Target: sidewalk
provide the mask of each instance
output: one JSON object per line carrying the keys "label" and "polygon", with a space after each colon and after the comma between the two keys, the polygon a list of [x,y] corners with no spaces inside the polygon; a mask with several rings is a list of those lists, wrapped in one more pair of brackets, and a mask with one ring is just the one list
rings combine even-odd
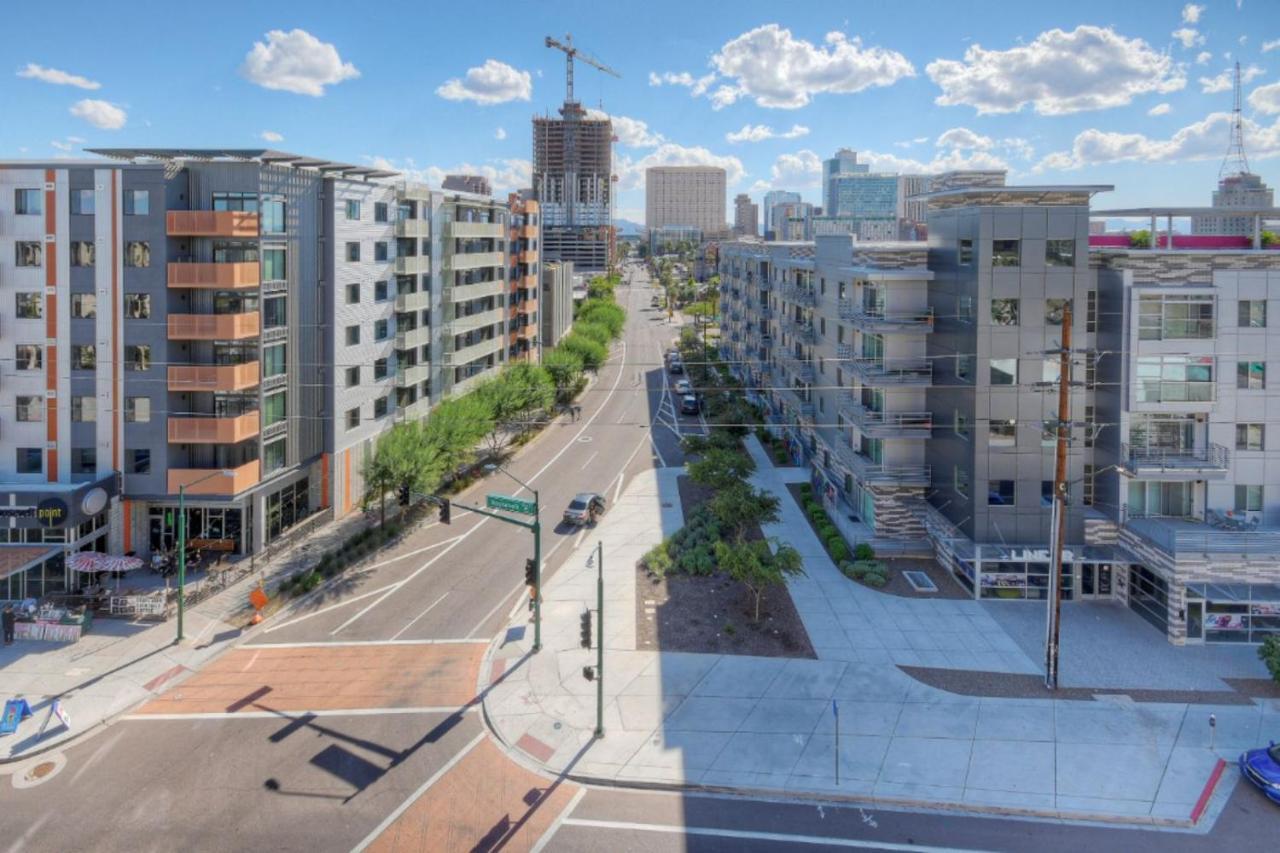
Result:
{"label": "sidewalk", "polygon": [[[0,699],[26,698],[34,715],[23,722],[15,734],[0,739],[0,764],[19,760],[82,736],[114,717],[157,695],[239,641],[246,632],[231,623],[243,623],[249,594],[263,576],[270,595],[282,578],[353,534],[365,520],[357,513],[303,538],[233,586],[185,611],[184,644],[175,646],[176,617],[161,623],[104,618],[95,620],[90,632],[74,645],[27,641],[0,648]],[[54,699],[60,699],[72,723],[69,730],[53,719],[43,738],[36,740]]]}
{"label": "sidewalk", "polygon": [[[520,759],[583,781],[845,798],[881,804],[1182,826],[1215,789],[1210,783],[1220,758],[1230,761],[1280,726],[1280,701],[1231,706],[1132,703],[1123,697],[1094,701],[1016,700],[960,696],[919,683],[898,669],[898,659],[932,660],[960,667],[944,643],[1006,640],[982,659],[1024,672],[1034,665],[976,602],[922,602],[935,610],[858,586],[839,575],[789,497],[783,500],[783,522],[769,530],[801,551],[808,576],[789,585],[818,654],[817,660],[636,651],[635,562],[646,549],[681,525],[676,468],[640,474],[544,590],[544,650],[531,656],[531,629],[522,610],[491,650],[481,676],[486,718],[499,739]],[[579,613],[596,605],[596,569],[585,564],[598,539],[603,542],[605,561],[604,739],[594,740],[596,684],[583,679],[582,668],[595,663],[595,652],[579,648]],[[1209,802],[1209,821],[1234,787],[1237,775],[1228,767]],[[834,699],[840,711],[839,783],[836,777]],[[1217,714],[1216,750],[1208,749],[1208,715]],[[766,485],[772,469],[762,469],[757,479]],[[914,648],[927,639],[941,648]]]}

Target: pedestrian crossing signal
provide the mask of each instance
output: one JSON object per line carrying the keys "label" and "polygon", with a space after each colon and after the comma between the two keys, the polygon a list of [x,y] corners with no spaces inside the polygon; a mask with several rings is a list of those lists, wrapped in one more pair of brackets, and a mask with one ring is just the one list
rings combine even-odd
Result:
{"label": "pedestrian crossing signal", "polygon": [[580,644],[582,648],[590,650],[592,646],[592,615],[590,610],[584,610],[581,615]]}

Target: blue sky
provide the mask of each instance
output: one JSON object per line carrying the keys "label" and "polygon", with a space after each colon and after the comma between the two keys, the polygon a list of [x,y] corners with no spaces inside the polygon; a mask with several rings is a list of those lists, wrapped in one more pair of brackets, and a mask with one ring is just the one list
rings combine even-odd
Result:
{"label": "blue sky", "polygon": [[642,221],[644,166],[709,162],[728,168],[731,193],[795,188],[816,202],[818,161],[842,145],[856,149],[878,170],[1007,166],[1011,182],[1114,183],[1117,190],[1097,200],[1104,205],[1207,204],[1225,147],[1231,93],[1225,73],[1237,59],[1246,70],[1246,142],[1253,170],[1273,186],[1280,182],[1280,18],[1273,0],[1055,4],[992,2],[699,2],[409,3],[223,3],[215,6],[133,0],[126,12],[102,2],[21,4],[4,13],[11,68],[0,73],[0,158],[66,157],[91,146],[270,146],[344,161],[388,163],[429,181],[465,166],[488,173],[500,191],[528,181],[531,115],[556,109],[564,97],[564,55],[543,46],[543,36],[573,33],[575,43],[621,72],[618,80],[578,64],[578,98],[615,116],[618,128],[619,216]]}

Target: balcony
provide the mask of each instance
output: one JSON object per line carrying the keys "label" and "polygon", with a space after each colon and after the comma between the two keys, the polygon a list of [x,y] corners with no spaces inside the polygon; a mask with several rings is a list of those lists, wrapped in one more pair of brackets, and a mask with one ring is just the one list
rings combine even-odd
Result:
{"label": "balcony", "polygon": [[399,275],[408,275],[429,274],[431,270],[430,255],[415,255],[413,256],[396,256],[394,265],[395,273]]}
{"label": "balcony", "polygon": [[402,387],[415,386],[430,378],[430,364],[418,364],[409,366],[398,366],[396,372],[396,380],[398,385]]}
{"label": "balcony", "polygon": [[868,308],[851,300],[841,300],[839,306],[839,316],[843,319],[852,321],[853,325],[861,330],[873,332],[929,332],[933,331],[934,319],[932,309],[909,312],[886,312]]}
{"label": "balcony", "polygon": [[1125,520],[1121,542],[1125,533],[1135,534],[1174,556],[1226,554],[1231,555],[1270,557],[1280,556],[1280,530],[1270,529],[1258,530],[1251,524],[1247,528],[1235,530],[1212,526],[1197,518],[1140,517],[1131,515]]}
{"label": "balcony", "polygon": [[173,340],[239,340],[257,337],[260,333],[260,312],[253,312],[230,314],[170,314],[168,318],[168,339]]}
{"label": "balcony", "polygon": [[801,359],[789,354],[779,356],[779,360],[789,372],[803,383],[810,384],[815,381],[815,370],[811,359]]}
{"label": "balcony", "polygon": [[486,252],[454,253],[446,257],[445,267],[456,271],[494,267],[504,267],[506,263],[505,253],[496,251]]}
{"label": "balcony", "polygon": [[259,234],[259,214],[255,212],[233,211],[169,211],[166,215],[166,234],[171,237],[201,237],[256,238]]}
{"label": "balcony", "polygon": [[486,238],[501,239],[505,238],[504,227],[501,223],[495,223],[454,221],[447,224],[445,236],[448,240],[463,238]]}
{"label": "balcony", "polygon": [[217,262],[171,262],[167,264],[167,285],[172,288],[187,288],[229,290],[258,288],[261,280],[259,262]]}
{"label": "balcony", "polygon": [[493,281],[449,286],[445,288],[445,298],[454,303],[491,296],[500,295],[506,291],[506,282],[498,279]]}
{"label": "balcony", "polygon": [[251,488],[260,481],[260,460],[253,460],[235,468],[221,469],[204,468],[192,469],[169,468],[167,481],[169,494],[176,494],[180,487],[186,486],[186,495],[234,496]]}
{"label": "balcony", "polygon": [[414,349],[430,343],[431,339],[431,331],[430,326],[421,326],[410,329],[398,330],[395,337],[395,347],[399,350]]}
{"label": "balcony", "polygon": [[1230,465],[1230,451],[1222,445],[1211,443],[1205,447],[1188,449],[1151,447],[1141,448],[1122,445],[1122,455],[1125,460],[1126,473],[1143,479],[1185,481],[1200,480],[1221,480],[1226,478]]}
{"label": "balcony", "polygon": [[817,296],[816,292],[808,288],[800,287],[793,285],[788,285],[782,288],[781,296],[784,301],[811,308],[815,308],[817,304]]}
{"label": "balcony", "polygon": [[819,337],[816,327],[811,323],[798,322],[789,319],[782,321],[781,326],[783,333],[790,335],[800,342],[812,345],[817,343]]}
{"label": "balcony", "polygon": [[457,316],[447,321],[447,334],[458,334],[502,322],[504,318],[504,309],[500,308],[490,309],[463,316]]}
{"label": "balcony", "polygon": [[503,349],[506,340],[501,336],[495,336],[494,338],[455,350],[447,350],[444,354],[444,364],[454,366],[460,366]]}
{"label": "balcony", "polygon": [[889,412],[873,411],[848,399],[840,406],[840,413],[850,422],[857,426],[861,433],[870,437],[889,438],[908,438],[929,439],[932,434],[932,414],[928,412]]}
{"label": "balcony", "polygon": [[[528,249],[523,249],[516,253],[516,262],[522,264],[532,264],[539,261],[539,254],[538,250]],[[534,274],[530,273],[527,277],[530,277]]]}
{"label": "balcony", "polygon": [[425,417],[429,414],[430,408],[430,402],[429,398],[424,396],[405,406],[399,408],[396,417],[397,421],[412,420],[417,420]]}
{"label": "balcony", "polygon": [[418,290],[413,292],[402,294],[398,293],[395,300],[395,309],[398,311],[417,311],[430,308],[431,300],[431,295],[429,290]]}
{"label": "balcony", "polygon": [[781,390],[780,394],[784,407],[800,418],[812,420],[815,413],[815,404],[810,400],[804,398],[798,390],[788,388]]}
{"label": "balcony", "polygon": [[848,438],[842,438],[837,448],[837,454],[841,462],[865,484],[928,487],[931,482],[931,468],[927,465],[890,465],[876,462],[854,449],[848,442]]}
{"label": "balcony", "polygon": [[876,387],[892,385],[904,385],[927,386],[932,383],[932,365],[926,358],[892,358],[888,359],[868,358],[852,358],[842,355],[850,365],[855,376],[865,385]]}
{"label": "balcony", "polygon": [[167,422],[169,443],[202,444],[233,444],[257,436],[260,432],[260,412],[254,411],[231,417],[203,416],[181,417],[170,417]]}
{"label": "balcony", "polygon": [[167,386],[169,391],[180,392],[228,392],[244,390],[260,385],[261,369],[257,360],[240,364],[222,365],[193,365],[168,367]]}
{"label": "balcony", "polygon": [[428,219],[422,218],[414,218],[412,219],[398,219],[395,224],[395,236],[406,238],[430,238],[430,223]]}

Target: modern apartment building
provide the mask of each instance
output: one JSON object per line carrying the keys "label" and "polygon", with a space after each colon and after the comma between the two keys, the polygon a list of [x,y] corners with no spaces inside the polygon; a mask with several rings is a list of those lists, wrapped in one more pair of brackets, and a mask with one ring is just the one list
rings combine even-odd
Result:
{"label": "modern apartment building", "polygon": [[475,195],[492,196],[492,189],[488,178],[482,175],[461,174],[446,175],[441,185],[442,190],[465,192]]}
{"label": "modern apartment building", "polygon": [[574,301],[574,268],[572,262],[547,262],[542,265],[541,320],[542,345],[547,348],[554,347],[570,331],[573,319]]}
{"label": "modern apartment building", "polygon": [[577,101],[566,101],[560,110],[561,118],[541,117],[533,119],[533,196],[539,203],[543,222],[541,256],[546,261],[572,261],[580,271],[605,271],[613,256],[613,198],[612,123],[608,117],[590,117]]}
{"label": "modern apartment building", "polygon": [[734,226],[733,231],[736,236],[755,237],[759,235],[759,206],[752,201],[749,195],[743,193],[736,196],[734,202]]}
{"label": "modern apartment building", "polygon": [[538,202],[514,193],[509,196],[510,222],[508,241],[511,264],[508,279],[509,283],[508,302],[509,359],[521,361],[539,361],[539,341],[540,320],[539,313],[541,220]]}
{"label": "modern apartment building", "polygon": [[776,205],[784,203],[801,203],[801,195],[796,192],[777,190],[771,190],[764,195],[761,207],[763,218],[763,233],[766,239],[776,239],[770,236],[774,229],[774,223],[772,217],[773,210]]}
{"label": "modern apartment building", "polygon": [[704,166],[662,166],[645,169],[646,191],[646,228],[652,230],[673,226],[693,228],[708,236],[722,234],[726,229],[726,173],[723,168]]}
{"label": "modern apartment building", "polygon": [[1280,252],[1255,248],[1248,238],[1187,238],[1153,249],[1130,249],[1126,241],[1089,233],[1089,217],[1140,215],[1131,211],[1091,211],[1090,198],[1105,186],[969,187],[933,192],[928,199],[928,243],[864,243],[842,235],[795,243],[734,242],[720,246],[725,349],[800,464],[809,464],[813,480],[847,534],[888,551],[926,546],[975,598],[1043,600],[1049,584],[1048,528],[1060,349],[1066,308],[1072,308],[1072,436],[1068,456],[1069,503],[1063,584],[1064,597],[1122,601],[1175,642],[1257,642],[1280,628],[1280,467],[1272,468],[1266,434],[1273,392],[1268,390],[1268,302],[1280,297]]}

